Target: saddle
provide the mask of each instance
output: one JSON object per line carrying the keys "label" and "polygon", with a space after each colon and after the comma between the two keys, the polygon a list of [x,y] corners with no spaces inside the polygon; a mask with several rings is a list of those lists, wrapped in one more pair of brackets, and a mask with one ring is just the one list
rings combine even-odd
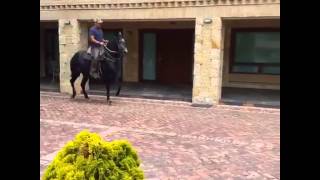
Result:
{"label": "saddle", "polygon": [[94,58],[91,56],[92,55],[87,52],[83,53],[83,56],[82,56],[84,60],[86,60],[90,61]]}
{"label": "saddle", "polygon": [[[92,77],[96,76],[95,79],[99,78],[99,76],[100,78],[102,73],[101,66],[101,60],[94,61],[93,62],[94,58],[91,54],[87,52],[83,52],[81,56],[81,58],[85,61],[89,61],[90,63],[90,74]],[[93,74],[96,72],[98,74]]]}
{"label": "saddle", "polygon": [[[99,58],[98,57],[98,61],[108,61],[115,62],[119,59],[121,58],[116,58],[112,57],[110,53],[108,52],[104,52],[106,53]],[[84,60],[92,61],[93,60],[93,56],[87,52],[85,52],[82,57],[83,57]]]}

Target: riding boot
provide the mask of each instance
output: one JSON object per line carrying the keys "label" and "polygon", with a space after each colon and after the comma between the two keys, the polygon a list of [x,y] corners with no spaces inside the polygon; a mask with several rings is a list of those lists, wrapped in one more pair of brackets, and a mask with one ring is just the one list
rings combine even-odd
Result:
{"label": "riding boot", "polygon": [[96,59],[92,59],[90,69],[90,74],[94,79],[98,79],[99,77],[98,70],[97,65],[98,67],[98,60]]}
{"label": "riding boot", "polygon": [[101,61],[98,61],[97,63],[96,69],[97,71],[97,75],[99,79],[101,75]]}

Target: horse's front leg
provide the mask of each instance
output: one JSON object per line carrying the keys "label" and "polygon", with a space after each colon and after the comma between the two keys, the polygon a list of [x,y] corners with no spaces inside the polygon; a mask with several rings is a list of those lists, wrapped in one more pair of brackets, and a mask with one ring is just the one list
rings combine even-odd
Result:
{"label": "horse's front leg", "polygon": [[118,64],[118,68],[119,70],[117,74],[116,83],[118,88],[116,94],[116,96],[119,96],[121,89],[122,81],[121,80],[122,68],[121,63],[122,65],[122,61],[119,62],[121,62],[119,66]]}
{"label": "horse's front leg", "polygon": [[119,82],[118,89],[116,95],[117,96],[119,96],[121,89],[121,84]]}

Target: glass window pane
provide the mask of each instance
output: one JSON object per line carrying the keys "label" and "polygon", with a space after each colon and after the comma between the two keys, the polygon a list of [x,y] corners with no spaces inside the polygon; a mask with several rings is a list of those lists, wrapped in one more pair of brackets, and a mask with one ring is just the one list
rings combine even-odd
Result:
{"label": "glass window pane", "polygon": [[274,74],[279,75],[280,73],[280,67],[274,67],[268,66],[270,67],[267,66],[262,68],[262,73],[269,74]]}
{"label": "glass window pane", "polygon": [[280,63],[280,32],[237,32],[236,35],[235,59],[235,62],[240,63]]}
{"label": "glass window pane", "polygon": [[254,49],[254,37],[252,33],[237,33],[236,35],[236,39],[235,56],[235,62],[244,63],[253,62]]}
{"label": "glass window pane", "polygon": [[235,65],[232,70],[234,71],[232,72],[241,73],[258,73],[258,66],[246,65]]}
{"label": "glass window pane", "polygon": [[143,36],[143,79],[146,80],[156,80],[156,34],[154,33],[145,33]]}

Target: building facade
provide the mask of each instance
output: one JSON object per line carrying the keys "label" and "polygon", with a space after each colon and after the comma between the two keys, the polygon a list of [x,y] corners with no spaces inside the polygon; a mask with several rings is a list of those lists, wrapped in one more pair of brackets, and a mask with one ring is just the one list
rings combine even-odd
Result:
{"label": "building facade", "polygon": [[[280,0],[76,0],[40,0],[40,37],[40,53],[40,62],[40,77],[45,75],[45,59],[52,58],[57,60],[59,65],[60,91],[64,93],[71,93],[69,60],[74,53],[78,50],[87,48],[88,40],[88,29],[92,24],[91,19],[100,18],[104,20],[104,31],[111,32],[122,31],[127,41],[129,52],[123,65],[123,80],[129,82],[140,82],[146,80],[152,80],[169,84],[190,84],[192,88],[192,103],[202,105],[213,105],[220,102],[222,87],[270,89],[280,89]],[[56,41],[49,37],[50,31],[56,29]],[[55,42],[46,50],[44,45],[50,42]]]}

